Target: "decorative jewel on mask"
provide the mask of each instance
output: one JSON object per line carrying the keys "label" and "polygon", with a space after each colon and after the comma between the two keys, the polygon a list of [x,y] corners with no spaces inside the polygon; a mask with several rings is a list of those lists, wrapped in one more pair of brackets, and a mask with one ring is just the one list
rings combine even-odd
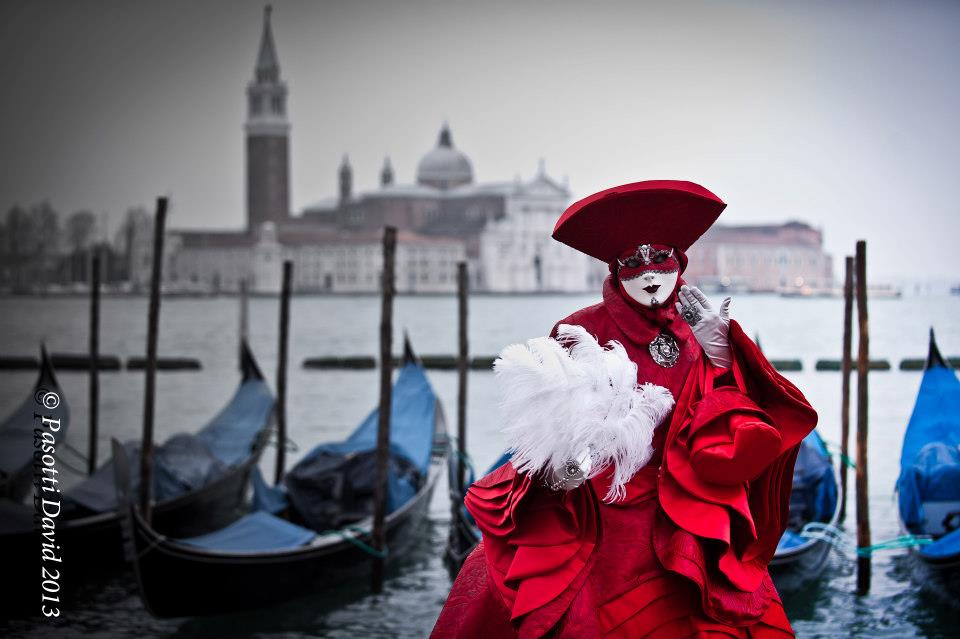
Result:
{"label": "decorative jewel on mask", "polygon": [[672,257],[674,253],[674,249],[664,250],[655,249],[649,244],[641,244],[633,255],[623,260],[618,259],[618,264],[622,267],[636,268],[654,263],[659,264]]}
{"label": "decorative jewel on mask", "polygon": [[649,351],[653,360],[659,365],[666,368],[674,367],[679,357],[680,351],[674,338],[666,333],[660,333],[649,345]]}

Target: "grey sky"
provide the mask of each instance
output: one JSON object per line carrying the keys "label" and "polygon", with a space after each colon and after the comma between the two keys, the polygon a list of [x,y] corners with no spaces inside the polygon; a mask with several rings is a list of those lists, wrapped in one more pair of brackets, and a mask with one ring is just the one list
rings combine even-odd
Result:
{"label": "grey sky", "polygon": [[[721,220],[732,224],[801,218],[825,229],[827,248],[840,263],[859,237],[870,241],[870,271],[878,278],[935,276],[960,279],[957,150],[960,146],[960,86],[955,75],[960,55],[960,2],[476,2],[387,2],[274,2],[273,23],[282,73],[290,89],[292,192],[293,210],[336,193],[336,165],[349,152],[358,190],[374,188],[385,153],[390,155],[399,182],[412,181],[417,159],[433,145],[442,120],[449,120],[455,144],[471,157],[478,181],[532,175],[541,156],[553,176],[568,175],[576,197],[619,183],[650,178],[690,179],[705,185],[730,203]],[[61,213],[88,207],[117,223],[125,208],[167,192],[173,197],[172,226],[239,228],[244,222],[243,153],[244,89],[252,74],[261,26],[263,2],[4,2],[0,3],[0,207],[49,199]]]}

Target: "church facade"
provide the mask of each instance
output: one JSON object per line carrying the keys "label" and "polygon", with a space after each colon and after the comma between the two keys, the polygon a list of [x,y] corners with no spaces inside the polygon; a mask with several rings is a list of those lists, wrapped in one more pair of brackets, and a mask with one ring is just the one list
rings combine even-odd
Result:
{"label": "church facade", "polygon": [[[240,231],[169,230],[165,250],[164,284],[166,291],[204,293],[238,291],[243,280],[252,292],[271,293],[279,291],[283,261],[294,261],[294,291],[302,293],[370,293],[379,291],[382,268],[381,239],[384,225],[397,227],[396,288],[400,293],[448,293],[456,290],[456,264],[467,261],[473,291],[497,293],[558,292],[597,292],[608,267],[550,238],[555,222],[573,199],[566,183],[549,177],[542,160],[532,178],[498,182],[476,182],[471,159],[456,147],[450,127],[444,123],[434,146],[420,158],[413,183],[397,183],[389,157],[383,162],[378,188],[358,193],[353,186],[353,168],[345,155],[338,171],[339,193],[291,215],[289,178],[290,124],[287,113],[288,88],[282,79],[267,6],[253,77],[247,87],[246,154],[246,226]],[[773,227],[720,227],[691,254],[690,281],[701,281],[715,287],[773,290],[801,282],[818,287],[833,286],[830,259],[823,254],[819,231],[803,232],[789,225]],[[130,279],[145,279],[149,274],[133,272]],[[789,253],[789,264],[783,264],[783,252]],[[743,262],[744,250],[754,256]],[[761,231],[784,228],[784,233]],[[146,257],[135,264],[150,264]]]}
{"label": "church facade", "polygon": [[568,188],[547,175],[542,162],[535,176],[527,180],[481,183],[474,181],[472,161],[454,146],[451,129],[444,123],[435,145],[418,162],[415,184],[397,184],[389,158],[384,161],[378,189],[358,193],[353,190],[352,168],[345,156],[339,170],[339,192],[337,196],[305,208],[298,216],[289,211],[289,150],[290,126],[287,116],[287,87],[282,79],[267,7],[253,79],[247,87],[246,156],[246,229],[242,231],[170,230],[165,253],[165,285],[168,291],[193,292],[236,291],[245,279],[253,292],[277,292],[284,260],[294,261],[294,289],[299,292],[376,292],[380,289],[382,228],[387,224],[398,228],[396,290],[406,293],[448,293],[456,290],[456,264],[467,260],[473,289],[492,292],[583,291],[594,287],[600,270],[579,253],[549,240],[552,224],[571,200]]}

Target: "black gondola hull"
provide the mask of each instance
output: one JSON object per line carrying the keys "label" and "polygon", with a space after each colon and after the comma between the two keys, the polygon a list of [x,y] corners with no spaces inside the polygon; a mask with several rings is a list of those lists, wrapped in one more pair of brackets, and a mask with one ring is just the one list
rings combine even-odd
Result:
{"label": "black gondola hull", "polygon": [[829,559],[831,546],[827,541],[818,540],[795,553],[774,558],[768,566],[769,572],[779,593],[783,594],[799,592],[821,577]]}
{"label": "black gondola hull", "polygon": [[[468,519],[464,509],[460,508],[450,526],[448,536],[448,542],[445,552],[445,561],[452,578],[458,574],[466,558],[470,554],[480,541],[480,533],[474,524]],[[455,495],[451,494],[451,499],[458,499]],[[461,503],[463,498],[458,498]]]}
{"label": "black gondola hull", "polygon": [[960,555],[953,555],[948,557],[933,559],[922,554],[915,549],[911,549],[908,557],[912,579],[923,588],[939,597],[944,597],[955,602],[957,596],[960,592]]}
{"label": "black gondola hull", "polygon": [[[245,510],[245,494],[252,470],[259,460],[266,438],[262,436],[250,458],[204,487],[158,504],[153,509],[153,519],[156,531],[173,536],[195,536],[219,529],[238,519]],[[114,511],[79,518],[55,520],[55,541],[62,559],[60,585],[64,593],[74,592],[89,579],[123,570],[125,558],[120,515]],[[37,614],[36,601],[39,595],[35,585],[41,572],[40,545],[44,540],[37,529],[32,528],[33,508],[25,506],[15,516],[23,522],[23,529],[0,534],[0,554],[5,568],[13,583],[22,584],[0,607],[6,616],[21,616]],[[70,608],[70,597],[65,597],[63,609]]]}
{"label": "black gondola hull", "polygon": [[[150,613],[160,617],[175,617],[217,614],[266,606],[308,595],[369,574],[373,557],[357,545],[338,536],[336,542],[320,547],[307,546],[282,552],[239,554],[218,553],[168,541],[145,525],[142,519],[131,508],[128,521],[132,529],[132,542],[138,557],[135,566],[143,600]],[[426,525],[430,501],[442,461],[433,460],[429,480],[407,506],[389,516],[387,522],[388,564],[403,556],[418,540]]]}
{"label": "black gondola hull", "polygon": [[[935,593],[939,596],[946,594],[950,599],[960,595],[960,553],[943,557],[931,557],[920,552],[915,546],[909,549],[907,558],[912,579],[923,588]],[[901,518],[899,522],[902,535],[911,534]]]}

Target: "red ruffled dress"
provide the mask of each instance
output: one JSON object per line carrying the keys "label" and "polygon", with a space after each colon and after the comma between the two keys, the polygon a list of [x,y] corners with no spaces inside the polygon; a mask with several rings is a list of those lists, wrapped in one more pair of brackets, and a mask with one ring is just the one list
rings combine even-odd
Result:
{"label": "red ruffled dress", "polygon": [[[638,366],[638,380],[668,387],[677,401],[672,415],[654,431],[654,458],[630,480],[624,500],[604,503],[610,480],[608,472],[569,492],[551,491],[508,463],[471,486],[464,502],[483,533],[483,541],[465,561],[431,636],[488,639],[627,637],[634,638],[733,637],[778,638],[795,636],[766,568],[786,525],[793,467],[800,441],[816,424],[816,414],[796,387],[777,373],[734,321],[729,334],[734,365],[722,378],[730,384],[715,384],[713,371],[687,325],[677,316],[671,301],[653,312],[629,303],[612,278],[606,278],[601,303],[582,310],[559,322],[584,326],[601,344],[617,339]],[[681,351],[678,362],[670,369],[657,365],[649,355],[648,345],[663,329],[673,334]]]}

